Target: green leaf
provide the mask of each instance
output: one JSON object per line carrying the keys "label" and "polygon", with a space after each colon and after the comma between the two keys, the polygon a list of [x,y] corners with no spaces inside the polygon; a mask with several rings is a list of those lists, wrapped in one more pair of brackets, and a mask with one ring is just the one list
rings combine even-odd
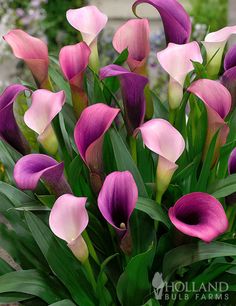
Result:
{"label": "green leaf", "polygon": [[26,221],[35,240],[41,250],[53,272],[54,272],[64,285],[69,291],[75,302],[82,306],[94,306],[95,304],[94,298],[92,294],[92,289],[91,285],[87,280],[85,276],[80,263],[74,258],[70,252],[61,245],[49,229],[40,219],[30,212],[25,212],[25,217]]}
{"label": "green leaf", "polygon": [[151,299],[144,304],[141,306],[161,306],[159,302],[158,301],[154,299]]}
{"label": "green leaf", "polygon": [[45,276],[37,271],[38,270],[21,270],[8,273],[4,275],[0,276],[0,293],[16,292],[29,294],[35,296],[39,297],[46,302],[50,304],[55,302],[61,299],[60,293],[57,289],[57,287],[52,278]]}
{"label": "green leaf", "polygon": [[137,202],[136,205],[136,209],[137,209],[144,212],[150,216],[153,220],[162,222],[163,223],[164,223],[169,229],[171,225],[169,220],[166,214],[163,210],[161,206],[154,201],[150,199],[139,197]]}
{"label": "green leaf", "polygon": [[183,245],[173,249],[166,254],[163,261],[163,272],[164,278],[168,280],[174,272],[178,269],[206,259],[210,259],[219,257],[230,256],[236,256],[236,245],[220,242],[215,241],[208,244],[198,241],[200,242]]}
{"label": "green leaf", "polygon": [[232,174],[227,177],[216,182],[212,184],[208,187],[208,192],[213,196],[217,198],[222,198],[234,193],[235,191],[236,193],[236,174]]}
{"label": "green leaf", "polygon": [[63,300],[49,305],[50,306],[76,306],[76,304],[75,304],[70,300]]}
{"label": "green leaf", "polygon": [[55,195],[36,195],[40,202],[47,207],[52,208],[52,207],[54,204],[56,199]]}
{"label": "green leaf", "polygon": [[206,69],[204,65],[198,62],[191,60],[192,63],[194,67],[194,70],[197,76],[197,78],[201,79],[204,78],[208,78]]}
{"label": "green leaf", "polygon": [[149,271],[152,265],[153,260],[155,251],[155,246],[153,245],[145,252],[137,255],[130,260],[125,269],[125,270],[120,277],[117,286],[117,293],[120,303],[124,306],[137,306],[144,302],[147,297],[150,293],[151,289],[151,283],[149,279]]}
{"label": "green leaf", "polygon": [[21,293],[10,292],[8,293],[0,294],[0,304],[8,305],[8,303],[14,303],[24,301],[32,298],[32,295]]}
{"label": "green leaf", "polygon": [[157,118],[162,118],[168,120],[169,114],[168,115],[168,110],[165,106],[164,104],[160,99],[155,92],[150,90],[153,101],[154,109],[154,117]]}
{"label": "green leaf", "polygon": [[116,161],[117,167],[119,171],[125,171],[127,170],[131,172],[136,182],[139,191],[139,195],[142,196],[147,197],[147,193],[145,185],[139,172],[128,150],[121,137],[117,131],[113,129],[110,129],[109,133],[111,142],[112,144],[114,154]]}
{"label": "green leaf", "polygon": [[113,63],[114,64],[119,65],[123,65],[124,63],[127,59],[129,54],[128,52],[128,48],[127,48],[121,52],[118,56]]}

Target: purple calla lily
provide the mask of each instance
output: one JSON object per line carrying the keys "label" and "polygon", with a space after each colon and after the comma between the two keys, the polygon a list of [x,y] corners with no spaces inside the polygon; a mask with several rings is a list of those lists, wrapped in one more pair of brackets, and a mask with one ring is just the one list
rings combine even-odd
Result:
{"label": "purple calla lily", "polygon": [[5,141],[18,151],[23,154],[29,153],[30,149],[28,144],[25,138],[21,132],[16,122],[14,115],[13,109],[13,105],[17,97],[26,90],[29,90],[25,86],[18,84],[14,84],[7,87],[0,97],[0,138]]}
{"label": "purple calla lily", "polygon": [[138,192],[137,187],[132,175],[128,170],[123,172],[114,172],[108,175],[105,180],[102,188],[99,194],[98,199],[98,205],[99,209],[103,216],[116,230],[122,237],[127,231],[129,224],[129,220],[132,213],[135,207],[138,197]]}
{"label": "purple calla lily", "polygon": [[136,0],[133,5],[133,11],[136,16],[136,7],[140,4],[147,3],[155,7],[158,11],[162,19],[163,24],[166,38],[167,45],[170,42],[178,44],[183,44],[188,42],[190,38],[191,32],[191,22],[189,16],[183,7],[178,1],[174,0]]}
{"label": "purple calla lily", "polygon": [[14,178],[18,187],[19,188],[25,190],[34,190],[37,186],[40,179],[42,179],[48,186],[53,193],[57,196],[59,196],[65,193],[72,193],[71,189],[65,178],[63,173],[64,167],[63,162],[59,163],[54,159],[46,155],[40,154],[30,154],[25,156],[18,160],[15,166],[14,171]]}
{"label": "purple calla lily", "polygon": [[236,148],[234,148],[231,153],[228,161],[228,170],[229,174],[235,174],[236,172]]}
{"label": "purple calla lily", "polygon": [[76,125],[74,132],[74,137],[76,145],[81,156],[84,161],[89,169],[91,174],[91,182],[93,187],[95,191],[99,191],[101,187],[102,181],[103,171],[102,148],[103,143],[104,135],[109,128],[115,118],[118,114],[120,110],[119,109],[110,107],[102,103],[97,103],[86,108],[82,113]]}
{"label": "purple calla lily", "polygon": [[100,78],[103,79],[108,77],[112,77],[116,76],[119,77],[121,84],[123,99],[124,103],[125,117],[125,121],[128,133],[132,135],[135,129],[140,126],[143,122],[145,114],[145,104],[144,89],[148,82],[148,79],[135,73],[131,72],[120,66],[116,65],[110,65],[103,67],[100,71]]}
{"label": "purple calla lily", "polygon": [[217,237],[222,234],[227,230],[228,226],[228,221],[224,210],[220,202],[213,197],[206,193],[199,192],[195,192],[183,196],[176,202],[174,206],[169,209],[169,217],[171,221],[178,230],[187,235],[198,238],[206,242],[210,242]]}

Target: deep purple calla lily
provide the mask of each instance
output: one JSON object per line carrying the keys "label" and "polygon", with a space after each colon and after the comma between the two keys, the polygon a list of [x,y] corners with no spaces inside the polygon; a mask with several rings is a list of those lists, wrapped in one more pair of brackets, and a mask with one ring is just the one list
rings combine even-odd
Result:
{"label": "deep purple calla lily", "polygon": [[174,0],[136,0],[133,5],[133,11],[136,16],[136,7],[140,4],[147,3],[155,7],[158,11],[162,19],[163,24],[166,38],[167,45],[170,42],[178,44],[183,44],[188,42],[190,38],[191,32],[191,22],[189,16],[183,7],[178,1]]}
{"label": "deep purple calla lily", "polygon": [[86,244],[81,234],[84,231],[88,224],[89,219],[87,211],[85,206],[86,204],[87,198],[81,197],[76,197],[70,194],[64,194],[57,199],[51,211],[49,219],[49,224],[52,231],[56,236],[66,241],[69,247],[74,254],[81,262],[85,262],[88,257],[88,249]]}
{"label": "deep purple calla lily", "polygon": [[13,105],[17,97],[26,90],[29,90],[25,86],[18,84],[14,84],[7,87],[1,95],[0,98],[0,138],[5,141],[18,151],[23,154],[29,153],[30,149],[28,144],[25,138],[21,132],[19,128],[15,119],[13,109]]}
{"label": "deep purple calla lily", "polygon": [[[91,180],[92,186],[95,191],[99,191],[101,187],[101,178],[103,175],[103,167],[102,150],[104,135],[111,125],[113,121],[118,114],[120,110],[119,109],[110,107],[102,103],[97,103],[86,108],[82,113],[75,127],[74,134],[75,143],[82,158],[86,164],[90,171],[90,175],[92,175]],[[95,182],[92,182],[93,178]]]}
{"label": "deep purple calla lily", "polygon": [[113,39],[113,45],[116,51],[120,53],[127,48],[129,53],[128,57],[127,62],[131,71],[138,73],[143,72],[144,75],[147,59],[150,52],[150,30],[149,23],[147,19],[131,19],[121,26],[116,32]]}
{"label": "deep purple calla lily", "polygon": [[30,154],[25,156],[18,160],[15,166],[14,171],[14,178],[18,187],[19,188],[25,190],[35,190],[38,184],[41,179],[45,182],[53,193],[57,196],[59,196],[65,193],[72,193],[70,187],[65,178],[63,173],[64,167],[63,162],[59,163],[48,155],[38,154]]}
{"label": "deep purple calla lily", "polygon": [[229,174],[235,174],[236,172],[236,148],[234,148],[231,153],[229,157],[228,164],[228,170]]}
{"label": "deep purple calla lily", "polygon": [[147,78],[137,74],[131,72],[120,66],[112,64],[102,68],[100,71],[100,78],[103,79],[108,77],[112,77],[116,76],[120,78],[123,99],[124,103],[125,117],[125,121],[128,133],[132,135],[135,129],[140,126],[143,122],[145,114],[145,104],[144,89],[148,82]]}
{"label": "deep purple calla lily", "polygon": [[116,230],[122,237],[125,234],[128,228],[129,224],[129,220],[132,213],[136,205],[138,197],[138,192],[137,187],[132,175],[128,170],[123,172],[114,172],[108,175],[105,180],[102,188],[99,194],[98,199],[98,205],[99,209],[103,216]]}
{"label": "deep purple calla lily", "polygon": [[199,192],[195,192],[186,195],[182,197],[176,202],[174,206],[169,209],[169,217],[171,221],[178,230],[187,235],[198,238],[206,242],[210,242],[217,237],[222,234],[227,230],[228,226],[228,221],[224,210],[220,202],[213,197],[206,193]]}
{"label": "deep purple calla lily", "polygon": [[76,113],[77,117],[79,117],[82,111],[88,104],[88,100],[86,92],[84,91],[84,87],[83,82],[84,72],[87,67],[89,63],[89,58],[91,53],[90,49],[85,42],[81,42],[74,45],[69,45],[62,48],[59,55],[59,61],[61,69],[65,77],[69,82],[71,90],[73,106]]}
{"label": "deep purple calla lily", "polygon": [[231,107],[231,97],[230,93],[220,82],[207,79],[201,79],[192,83],[188,89],[188,91],[194,94],[203,101],[206,107],[207,112],[208,116],[208,129],[206,142],[203,156],[204,158],[213,137],[218,130],[220,130],[215,150],[214,161],[216,161],[218,157],[220,147],[225,144],[229,132],[229,128],[223,119],[228,115]]}

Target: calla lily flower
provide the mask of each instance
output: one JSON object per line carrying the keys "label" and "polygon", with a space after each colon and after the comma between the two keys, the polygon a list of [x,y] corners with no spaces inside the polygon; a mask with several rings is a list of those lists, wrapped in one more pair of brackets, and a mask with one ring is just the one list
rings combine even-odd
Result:
{"label": "calla lily flower", "polygon": [[207,67],[208,74],[211,76],[216,76],[219,72],[221,65],[222,58],[225,46],[228,40],[232,34],[236,34],[236,26],[231,26],[220,29],[219,31],[218,31],[207,34],[204,41],[202,43],[206,49],[207,59],[208,64]]}
{"label": "calla lily flower", "polygon": [[193,42],[181,45],[169,43],[167,48],[157,53],[157,57],[160,64],[165,71],[170,75],[169,88],[168,92],[169,96],[169,104],[171,109],[175,109],[179,107],[183,96],[183,88],[186,77],[188,73],[194,70],[194,65],[193,67],[192,61],[194,61],[202,63],[203,61],[201,53],[199,46],[197,42]]}
{"label": "calla lily flower", "polygon": [[188,91],[194,94],[203,101],[206,107],[208,118],[208,129],[204,152],[203,155],[204,159],[207,152],[213,137],[218,130],[220,130],[219,133],[215,149],[214,158],[213,163],[217,160],[219,153],[220,147],[225,144],[229,132],[229,128],[223,119],[228,115],[231,107],[231,96],[228,90],[222,84],[217,81],[206,79],[200,79],[191,84]]}
{"label": "calla lily flower", "polygon": [[231,153],[228,161],[228,170],[229,174],[233,174],[236,173],[236,148],[234,148]]}
{"label": "calla lily flower", "polygon": [[87,260],[88,256],[88,249],[86,243],[81,235],[87,226],[89,219],[87,211],[85,206],[86,204],[87,198],[81,197],[76,197],[70,194],[65,194],[57,199],[51,211],[49,218],[49,225],[53,233],[58,237],[66,241],[68,246],[76,257],[83,263]]}
{"label": "calla lily flower", "polygon": [[123,237],[127,230],[129,226],[129,220],[132,213],[136,205],[138,197],[138,192],[136,184],[132,175],[128,170],[123,172],[114,172],[108,175],[105,180],[102,188],[99,194],[98,199],[98,205],[99,209],[103,216],[116,230],[119,235]]}
{"label": "calla lily flower", "polygon": [[13,110],[13,105],[18,96],[26,90],[29,90],[25,86],[18,84],[15,84],[8,86],[0,96],[0,138],[5,141],[18,151],[23,154],[29,153],[30,149],[28,144],[25,138],[21,132],[16,122]]}
{"label": "calla lily flower", "polygon": [[35,190],[40,180],[44,181],[52,192],[57,196],[59,196],[65,193],[72,193],[70,187],[65,178],[63,173],[64,167],[63,162],[59,163],[54,159],[47,155],[39,154],[31,154],[24,156],[18,160],[14,168],[14,177],[17,187],[24,190]]}
{"label": "calla lily flower", "polygon": [[133,11],[136,16],[136,9],[138,5],[143,3],[147,3],[155,7],[158,11],[162,19],[163,24],[166,38],[167,45],[170,42],[178,44],[184,44],[188,42],[190,38],[191,34],[191,22],[189,16],[183,7],[178,1],[174,0],[136,0],[133,5]]}
{"label": "calla lily flower", "polygon": [[109,128],[115,118],[118,114],[120,110],[115,108],[110,107],[102,103],[97,103],[86,108],[82,113],[76,125],[74,132],[74,136],[75,142],[81,157],[83,159],[90,171],[91,178],[91,182],[92,186],[95,191],[99,191],[101,187],[102,183],[103,172],[102,149],[104,135]]}
{"label": "calla lily flower", "polygon": [[83,110],[88,104],[88,98],[86,92],[84,91],[84,87],[83,82],[84,72],[87,67],[89,63],[89,59],[91,51],[87,44],[82,42],[75,45],[71,45],[63,47],[60,52],[59,57],[60,66],[63,73],[65,77],[69,82],[71,90],[73,104],[76,115],[78,118]]}
{"label": "calla lily flower", "polygon": [[127,48],[129,53],[128,57],[127,62],[131,71],[145,75],[146,75],[146,64],[150,51],[150,30],[149,23],[147,19],[131,19],[121,26],[116,32],[113,39],[113,46],[119,54]]}
{"label": "calla lily flower", "polygon": [[132,135],[135,129],[140,126],[143,122],[145,113],[145,104],[144,89],[148,82],[147,78],[131,72],[120,66],[112,64],[102,68],[100,71],[100,79],[104,79],[104,78],[117,76],[120,80],[124,105],[125,115],[125,121],[127,130],[130,135]]}
{"label": "calla lily flower", "polygon": [[78,30],[81,34],[83,39],[91,49],[90,65],[97,71],[98,69],[98,59],[97,42],[97,38],[99,34],[104,28],[106,24],[108,19],[106,15],[101,12],[96,6],[87,6],[77,9],[71,9],[67,11],[66,15],[67,19],[71,26]]}
{"label": "calla lily flower", "polygon": [[156,180],[157,188],[157,202],[161,203],[161,198],[164,193],[168,187],[172,177],[178,166],[176,162],[179,158],[183,152],[185,148],[185,142],[181,134],[167,121],[163,119],[153,119],[148,121],[138,128],[136,132],[140,131],[142,135],[143,141],[144,143],[150,150],[159,155],[157,170]]}
{"label": "calla lily flower", "polygon": [[220,202],[210,195],[206,193],[199,192],[195,192],[183,196],[176,202],[174,206],[169,209],[169,217],[171,221],[178,230],[187,235],[198,238],[208,243],[226,231],[228,227],[228,221],[224,210]]}
{"label": "calla lily flower", "polygon": [[19,29],[12,30],[3,37],[11,47],[14,54],[17,58],[22,59],[26,63],[32,74],[39,88],[51,89],[50,81],[48,75],[48,68],[49,64],[48,49],[46,44],[41,40],[30,35],[23,31]]}
{"label": "calla lily flower", "polygon": [[30,107],[26,112],[24,116],[24,120],[27,126],[34,131],[39,135],[37,139],[42,145],[46,151],[53,155],[55,155],[58,149],[58,141],[52,126],[51,123],[55,117],[61,110],[65,102],[65,95],[64,91],[62,91],[55,93],[42,89],[40,89],[35,91],[32,95],[32,103]]}

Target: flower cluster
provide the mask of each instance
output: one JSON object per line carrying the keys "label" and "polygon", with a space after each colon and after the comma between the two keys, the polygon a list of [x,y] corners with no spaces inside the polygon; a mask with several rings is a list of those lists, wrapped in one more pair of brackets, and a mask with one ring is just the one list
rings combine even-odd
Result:
{"label": "flower cluster", "polygon": [[[146,302],[151,291],[149,275],[153,269],[163,272],[166,278],[172,278],[178,268],[206,259],[223,256],[236,256],[235,248],[230,245],[230,240],[235,234],[235,212],[233,195],[236,191],[236,151],[235,124],[236,47],[229,50],[224,59],[224,74],[220,74],[223,55],[228,38],[236,32],[236,26],[227,27],[207,35],[201,45],[195,41],[190,41],[191,31],[190,18],[181,4],[175,0],[136,0],[132,7],[134,14],[138,17],[137,8],[144,3],[151,5],[159,12],[163,23],[167,47],[157,51],[156,60],[168,75],[168,101],[162,102],[151,88],[147,66],[150,50],[150,27],[148,18],[136,18],[129,20],[118,28],[111,43],[119,55],[114,62],[104,67],[100,67],[97,45],[100,33],[106,25],[108,17],[95,6],[67,10],[66,17],[70,25],[80,32],[82,40],[72,45],[65,46],[60,50],[58,58],[48,56],[48,48],[45,42],[19,29],[10,30],[3,38],[17,58],[24,61],[32,74],[35,84],[13,84],[7,87],[0,97],[0,134],[4,151],[0,156],[12,184],[16,194],[22,194],[16,200],[18,209],[25,211],[25,219],[30,231],[29,241],[33,237],[55,275],[67,289],[59,293],[56,299],[72,299],[76,305],[140,305]],[[74,283],[74,273],[67,279],[67,266],[61,270],[61,257],[77,259],[84,285]],[[38,145],[38,150],[33,149],[25,130],[31,130]],[[104,271],[109,261],[114,258],[118,252],[117,266]],[[52,257],[50,239],[58,242]],[[18,105],[24,105],[25,109],[23,116],[16,111]],[[185,251],[190,249],[194,252],[185,262]],[[8,166],[14,155],[18,155],[12,167]],[[33,205],[27,205],[26,195],[32,199]],[[136,280],[137,273],[143,273],[140,280]],[[40,298],[48,303],[48,299],[37,294]],[[21,291],[33,295],[31,291]],[[58,281],[52,276],[52,282]],[[40,220],[40,213],[45,217]],[[226,250],[219,251],[220,246]],[[229,239],[228,243],[220,242]],[[48,230],[48,225],[54,235]],[[75,305],[69,303],[60,305]]]}

